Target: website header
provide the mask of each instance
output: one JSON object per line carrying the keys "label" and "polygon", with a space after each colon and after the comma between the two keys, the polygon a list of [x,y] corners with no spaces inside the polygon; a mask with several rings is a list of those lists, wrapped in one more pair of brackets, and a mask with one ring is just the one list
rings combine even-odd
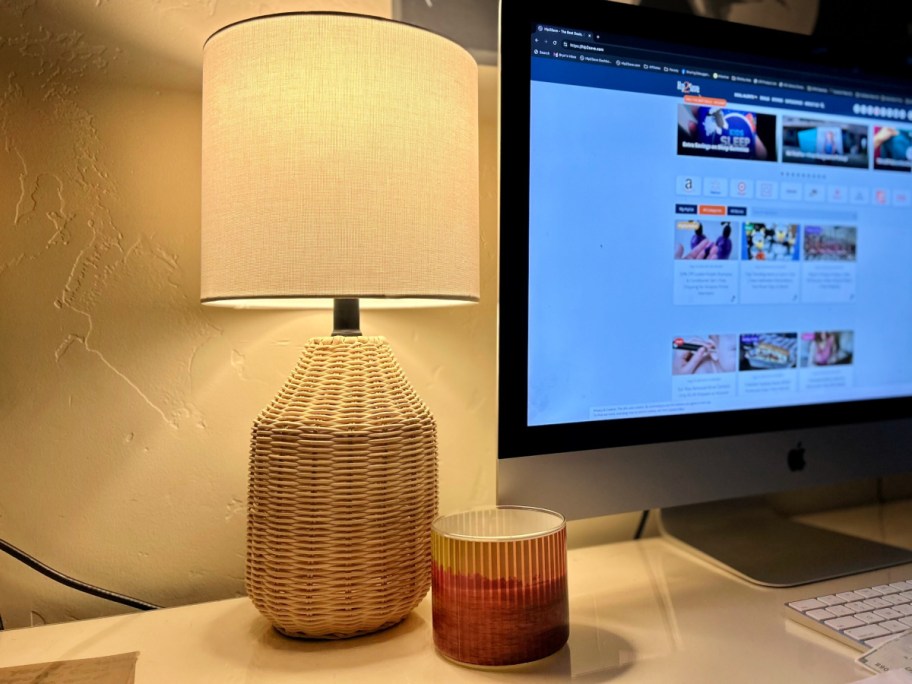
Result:
{"label": "website header", "polygon": [[[747,84],[766,88],[846,98],[867,103],[885,103],[912,107],[912,97],[906,97],[901,93],[877,92],[831,83],[805,81],[800,78],[787,78],[777,77],[752,65],[717,64],[715,68],[708,65],[713,61],[687,57],[687,62],[677,61],[679,56],[610,44],[611,35],[540,24],[532,35],[532,56],[601,64],[624,68],[686,76],[692,79],[710,79],[717,82]],[[604,61],[582,59],[580,55],[593,55],[606,57]],[[912,121],[912,111],[905,114]]]}

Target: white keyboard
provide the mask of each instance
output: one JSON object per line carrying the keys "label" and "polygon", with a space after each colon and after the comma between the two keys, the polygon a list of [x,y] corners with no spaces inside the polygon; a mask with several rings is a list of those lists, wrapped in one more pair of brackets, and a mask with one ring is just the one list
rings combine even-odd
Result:
{"label": "white keyboard", "polygon": [[912,579],[893,583],[862,588],[786,603],[786,615],[794,620],[834,638],[859,650],[866,651],[912,628]]}

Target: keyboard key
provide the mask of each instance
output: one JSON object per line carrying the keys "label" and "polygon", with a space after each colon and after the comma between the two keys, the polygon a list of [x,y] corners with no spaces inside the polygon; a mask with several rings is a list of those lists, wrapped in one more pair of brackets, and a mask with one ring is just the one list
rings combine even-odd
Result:
{"label": "keyboard key", "polygon": [[871,624],[880,622],[885,619],[879,616],[873,612],[864,612],[860,613],[856,613],[854,617],[862,621],[867,624]]}
{"label": "keyboard key", "polygon": [[807,599],[789,603],[789,606],[804,613],[810,610],[823,608],[827,605],[816,599]]}
{"label": "keyboard key", "polygon": [[896,593],[900,591],[900,589],[896,588],[891,585],[887,584],[888,585],[878,585],[871,588],[883,595]]}
{"label": "keyboard key", "polygon": [[874,613],[884,619],[897,619],[903,617],[903,614],[897,611],[892,608],[877,609]]}
{"label": "keyboard key", "polygon": [[910,603],[905,598],[898,594],[884,595],[882,599],[893,605],[906,604]]}
{"label": "keyboard key", "polygon": [[864,612],[870,610],[870,607],[863,602],[859,601],[855,601],[850,603],[845,604],[846,608],[850,609],[854,613],[860,612]]}
{"label": "keyboard key", "polygon": [[891,586],[895,587],[901,591],[908,591],[912,590],[912,582],[908,581],[901,581],[897,582],[891,583]]}
{"label": "keyboard key", "polygon": [[865,598],[871,598],[878,597],[882,594],[872,588],[862,588],[860,589],[856,589],[855,593],[860,595]]}
{"label": "keyboard key", "polygon": [[844,630],[845,634],[850,637],[857,640],[862,641],[889,634],[889,632],[877,625],[871,624],[846,630]]}
{"label": "keyboard key", "polygon": [[892,633],[898,633],[906,631],[908,628],[906,625],[897,620],[889,620],[878,624],[881,627],[887,630]]}
{"label": "keyboard key", "polygon": [[[839,617],[853,614],[853,611],[849,610],[846,606],[842,605],[834,605],[829,607],[825,610],[827,610],[834,615]],[[912,608],[910,608],[910,612],[904,614],[908,615],[912,615]]]}
{"label": "keyboard key", "polygon": [[[813,609],[805,614],[815,620],[822,621],[835,617],[837,617],[837,615],[828,609]],[[893,617],[901,617],[901,614],[897,614],[896,616],[890,616]]]}
{"label": "keyboard key", "polygon": [[[901,613],[905,616],[912,616],[912,604],[903,604],[894,606],[894,610]],[[834,606],[830,609],[834,608],[838,608]]]}
{"label": "keyboard key", "polygon": [[873,609],[882,608],[886,608],[891,606],[891,604],[878,597],[873,598],[865,599],[864,603],[868,606]]}
{"label": "keyboard key", "polygon": [[864,644],[869,648],[875,648],[886,642],[891,640],[897,636],[894,633],[889,635],[880,637],[864,641]]}
{"label": "keyboard key", "polygon": [[836,595],[826,595],[817,598],[817,600],[829,606],[837,605],[846,603],[846,600]]}
{"label": "keyboard key", "polygon": [[903,617],[905,618],[900,618],[899,621],[905,624],[911,628],[912,628],[912,617]]}
{"label": "keyboard key", "polygon": [[912,601],[912,590],[908,591],[904,591],[899,594],[910,601]]}
{"label": "keyboard key", "polygon": [[839,593],[836,595],[848,602],[851,601],[858,601],[863,599],[863,596],[852,591],[845,592]]}
{"label": "keyboard key", "polygon": [[844,631],[851,628],[864,626],[865,623],[852,616],[846,616],[825,621],[824,624],[833,629],[840,631]]}

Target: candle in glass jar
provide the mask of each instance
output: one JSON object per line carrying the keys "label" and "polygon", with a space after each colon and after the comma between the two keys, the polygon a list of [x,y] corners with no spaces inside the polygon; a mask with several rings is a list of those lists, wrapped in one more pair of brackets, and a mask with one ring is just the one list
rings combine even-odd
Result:
{"label": "candle in glass jar", "polygon": [[562,515],[541,509],[502,506],[465,512],[439,518],[432,527],[432,602],[435,645],[442,654],[456,661],[476,665],[511,665],[540,659],[557,651],[566,643],[569,633],[569,618],[566,567],[566,526]]}

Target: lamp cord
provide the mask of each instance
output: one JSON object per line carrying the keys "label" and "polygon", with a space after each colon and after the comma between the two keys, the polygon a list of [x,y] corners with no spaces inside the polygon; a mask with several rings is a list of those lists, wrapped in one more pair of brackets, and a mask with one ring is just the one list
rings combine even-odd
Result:
{"label": "lamp cord", "polygon": [[645,509],[642,513],[638,526],[634,535],[632,539],[636,540],[640,539],[643,533],[647,520],[649,512],[649,509]]}
{"label": "lamp cord", "polygon": [[[68,576],[44,564],[32,556],[0,538],[0,550],[45,576],[68,587],[94,596],[141,610],[154,610],[162,607],[156,605],[89,584]],[[0,622],[0,629],[2,629],[2,622]]]}

